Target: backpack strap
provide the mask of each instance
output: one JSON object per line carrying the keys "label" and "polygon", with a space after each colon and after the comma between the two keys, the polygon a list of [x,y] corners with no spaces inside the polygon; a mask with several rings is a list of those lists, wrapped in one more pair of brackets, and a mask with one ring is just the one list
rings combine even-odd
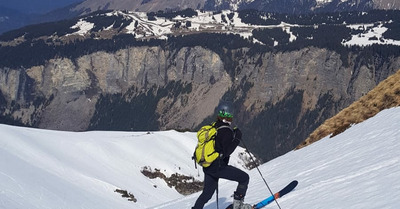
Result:
{"label": "backpack strap", "polygon": [[223,125],[217,128],[217,133],[215,134],[218,134],[218,130],[219,130],[223,128],[228,128],[232,131],[233,131],[232,127],[227,125]]}
{"label": "backpack strap", "polygon": [[[213,137],[209,139],[211,140],[215,140],[216,137],[218,133],[218,129],[219,130],[223,128],[228,128],[232,130],[233,132],[233,130],[230,126],[226,125],[221,126],[217,128],[215,126],[215,122],[211,124],[212,126],[212,127],[216,128],[217,131],[216,131],[215,135],[211,136]],[[210,153],[209,156],[215,153],[216,153],[215,149],[214,152]]]}
{"label": "backpack strap", "polygon": [[218,126],[217,130],[224,128],[228,128],[232,130],[234,130],[230,127],[232,126],[224,125],[219,127]]}

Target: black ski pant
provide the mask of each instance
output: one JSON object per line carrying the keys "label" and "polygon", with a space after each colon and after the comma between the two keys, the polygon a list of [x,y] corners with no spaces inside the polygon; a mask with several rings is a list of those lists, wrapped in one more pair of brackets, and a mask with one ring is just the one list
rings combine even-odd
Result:
{"label": "black ski pant", "polygon": [[220,178],[238,182],[238,187],[237,185],[236,193],[241,195],[244,197],[246,193],[249,181],[249,175],[245,172],[235,167],[229,165],[225,165],[227,166],[220,167],[215,171],[207,172],[205,168],[204,173],[205,173],[204,182],[204,187],[202,193],[197,200],[193,208],[194,209],[203,209],[204,205],[211,199],[214,193],[218,186],[218,179]]}

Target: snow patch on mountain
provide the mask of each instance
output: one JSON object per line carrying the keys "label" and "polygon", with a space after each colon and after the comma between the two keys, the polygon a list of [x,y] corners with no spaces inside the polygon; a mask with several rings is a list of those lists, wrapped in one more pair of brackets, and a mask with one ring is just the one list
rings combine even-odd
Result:
{"label": "snow patch on mountain", "polygon": [[[173,18],[167,18],[160,16],[155,16],[150,19],[147,13],[142,12],[122,11],[114,11],[103,14],[96,14],[98,15],[115,16],[131,22],[126,27],[119,30],[125,33],[132,34],[137,39],[167,39],[169,35],[180,34],[182,35],[202,32],[211,33],[228,33],[237,34],[246,39],[252,40],[255,43],[264,44],[253,37],[253,30],[268,28],[280,28],[289,35],[289,43],[297,40],[296,35],[292,32],[292,28],[297,27],[310,27],[294,24],[290,24],[283,22],[276,25],[254,25],[243,22],[238,12],[228,10],[224,10],[218,13],[197,10],[197,15],[188,17],[179,15]],[[388,30],[382,22],[371,24],[356,24],[346,26],[352,29],[352,35],[350,39],[341,41],[344,46],[366,46],[374,44],[400,45],[400,40],[385,39],[382,34]],[[70,28],[79,30],[69,35],[74,35],[87,36],[96,25],[96,24],[88,21],[86,17],[80,19],[75,25]],[[113,30],[121,26],[114,26],[114,23],[103,28],[102,31]],[[272,17],[266,15],[260,18],[267,19]],[[275,46],[281,44],[275,40]],[[320,1],[324,3],[329,1]]]}
{"label": "snow patch on mountain", "polygon": [[92,30],[95,25],[94,23],[88,22],[83,19],[80,19],[75,25],[70,28],[75,29],[80,29],[76,32],[70,35],[79,35],[83,36],[89,32],[91,30]]}
{"label": "snow patch on mountain", "polygon": [[[161,39],[167,39],[167,36],[175,33],[177,29],[175,28],[178,23],[184,26],[185,30],[180,33],[187,33],[187,34],[199,32],[230,33],[237,34],[246,39],[251,39],[253,36],[252,31],[256,29],[269,28],[280,28],[291,36],[289,42],[291,42],[297,39],[290,30],[291,27],[298,27],[298,25],[287,24],[283,22],[278,25],[255,25],[244,23],[240,17],[238,12],[228,10],[224,10],[219,13],[215,13],[206,11],[196,11],[199,15],[191,17],[187,17],[177,16],[171,19],[156,16],[151,21],[145,12],[130,12],[114,11],[104,14],[107,16],[122,16],[126,19],[131,20],[131,23],[125,27],[125,33],[134,35],[136,39],[152,38]],[[68,35],[78,35],[83,36],[88,35],[95,26],[95,24],[87,21],[86,18],[81,18],[75,25],[70,28],[74,29],[78,29],[78,31]],[[112,30],[114,25],[110,25],[102,29],[103,31]],[[253,38],[253,41],[262,44],[262,43]]]}
{"label": "snow patch on mountain", "polygon": [[342,44],[346,46],[355,46],[353,45],[362,46],[367,46],[375,44],[386,45],[393,45],[400,46],[400,42],[399,40],[387,39],[383,37],[383,34],[389,29],[385,27],[384,28],[383,23],[379,23],[381,24],[357,24],[346,26],[354,30],[360,30],[364,32],[352,35],[351,39],[349,40],[343,40]]}
{"label": "snow patch on mountain", "polygon": [[311,9],[314,10],[317,8],[319,8],[323,7],[328,4],[332,2],[334,0],[316,0],[316,6]]}

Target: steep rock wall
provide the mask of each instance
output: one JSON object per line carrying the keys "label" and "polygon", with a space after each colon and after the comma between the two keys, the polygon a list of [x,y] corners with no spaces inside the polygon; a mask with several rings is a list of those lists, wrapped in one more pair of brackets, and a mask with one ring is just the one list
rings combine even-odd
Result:
{"label": "steep rock wall", "polygon": [[[219,99],[229,87],[231,83],[229,76],[223,69],[223,64],[220,58],[213,52],[200,47],[184,48],[173,54],[158,47],[138,47],[121,50],[115,53],[98,52],[83,56],[75,60],[64,58],[50,60],[43,66],[36,66],[25,70],[17,69],[2,70],[0,76],[1,82],[0,89],[10,106],[12,101],[24,105],[19,110],[11,113],[15,118],[19,118],[28,125],[36,125],[43,128],[66,130],[86,130],[94,111],[96,102],[100,95],[115,94],[124,94],[134,86],[137,92],[130,91],[132,97],[141,93],[146,93],[151,87],[164,88],[170,81],[179,81],[183,83],[192,83],[194,91],[192,95],[181,98],[180,106],[166,97],[161,100],[156,110],[163,113],[160,118],[163,127],[169,124],[180,123],[184,126],[188,124],[196,125],[200,123],[204,117],[212,114],[212,106],[216,106]],[[19,96],[20,92],[26,91],[21,83],[21,78],[28,78],[33,80],[33,94],[41,96],[49,101],[47,105],[35,111],[40,116],[35,124],[30,118],[32,112],[27,104],[32,103],[29,99]],[[185,117],[190,112],[192,122],[182,121],[181,117]]]}
{"label": "steep rock wall", "polygon": [[26,69],[13,69],[5,68],[0,71],[0,96],[2,117],[14,119],[25,125],[50,129],[79,131],[96,129],[119,130],[163,130],[172,128],[193,130],[203,123],[214,120],[214,109],[222,98],[235,101],[235,123],[242,128],[251,148],[266,161],[292,149],[308,136],[321,123],[368,92],[382,80],[400,69],[400,57],[394,57],[389,60],[376,59],[367,62],[358,54],[350,54],[345,58],[336,52],[325,49],[310,47],[295,51],[252,54],[249,48],[232,49],[228,57],[199,46],[170,50],[157,46],[130,47],[111,53],[102,51],[85,55],[73,60],[66,58],[55,58],[47,61],[45,65],[37,66]]}

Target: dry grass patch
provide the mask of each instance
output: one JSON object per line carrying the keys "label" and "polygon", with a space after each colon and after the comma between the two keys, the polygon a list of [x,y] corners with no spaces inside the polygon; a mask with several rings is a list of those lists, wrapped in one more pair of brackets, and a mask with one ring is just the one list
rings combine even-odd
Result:
{"label": "dry grass patch", "polygon": [[[156,168],[154,171],[149,167],[145,166],[141,171],[142,174],[151,179],[159,178],[162,179],[166,182],[169,187],[174,188],[178,192],[183,195],[189,195],[202,190],[203,188],[203,182],[197,180],[193,177],[191,176],[187,176],[176,173],[171,175],[172,176],[168,177],[163,173],[162,174],[161,170]],[[155,189],[158,186],[154,185]]]}
{"label": "dry grass patch", "polygon": [[304,147],[329,135],[332,137],[343,132],[347,129],[353,124],[359,123],[375,115],[381,111],[388,108],[395,107],[400,105],[400,69],[397,72],[389,77],[385,80],[380,83],[372,90],[366,95],[362,97],[357,101],[352,104],[348,107],[343,110],[333,117],[327,120],[311,134],[303,143],[295,148],[298,149]]}

